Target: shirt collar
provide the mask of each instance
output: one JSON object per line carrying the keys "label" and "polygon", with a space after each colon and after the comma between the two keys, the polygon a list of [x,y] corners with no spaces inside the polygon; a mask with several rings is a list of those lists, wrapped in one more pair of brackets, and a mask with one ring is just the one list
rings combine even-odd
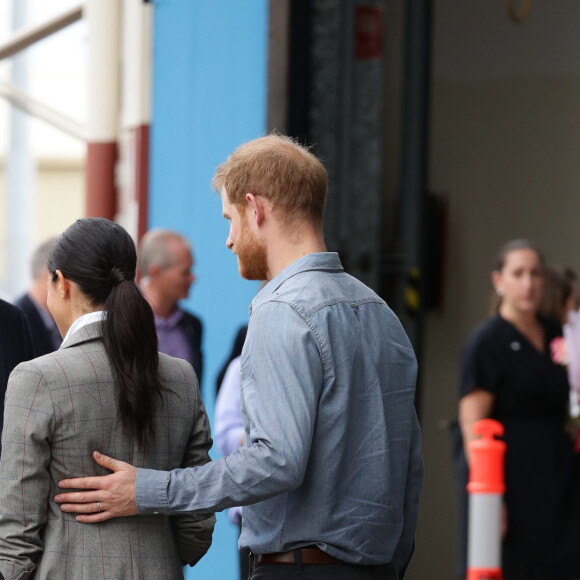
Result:
{"label": "shirt collar", "polygon": [[106,315],[105,311],[95,311],[82,315],[75,320],[70,327],[65,336],[63,340],[63,343],[67,341],[67,339],[80,329],[85,326],[94,322],[99,322],[105,319]]}
{"label": "shirt collar", "polygon": [[271,296],[285,281],[294,276],[305,271],[320,270],[342,272],[343,268],[337,252],[321,252],[308,254],[293,262],[280,272],[262,288],[254,298],[250,306],[250,315],[257,305]]}
{"label": "shirt collar", "polygon": [[158,329],[170,330],[176,327],[182,318],[184,313],[183,310],[178,307],[166,318],[155,315],[155,324]]}

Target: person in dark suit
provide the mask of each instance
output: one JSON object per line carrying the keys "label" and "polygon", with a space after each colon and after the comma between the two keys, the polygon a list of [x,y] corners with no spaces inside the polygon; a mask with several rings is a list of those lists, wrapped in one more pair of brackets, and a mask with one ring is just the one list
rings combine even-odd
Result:
{"label": "person in dark suit", "polygon": [[177,232],[159,228],[147,232],[141,242],[139,252],[139,266],[141,277],[141,288],[154,313],[160,352],[187,360],[192,365],[201,385],[203,368],[202,341],[202,324],[199,318],[179,306],[179,301],[187,298],[191,287],[196,278],[193,272],[194,260],[189,240]]}
{"label": "person in dark suit", "polygon": [[42,243],[35,251],[32,257],[31,266],[32,282],[27,292],[14,302],[21,308],[26,316],[31,333],[34,353],[34,357],[38,357],[56,350],[60,347],[62,339],[55,323],[47,308],[47,286],[48,272],[47,265],[48,253],[55,238],[51,238]]}
{"label": "person in dark suit", "polygon": [[[13,369],[20,363],[29,360],[34,356],[31,336],[24,313],[17,307],[3,300],[0,300],[0,433],[3,427],[4,407],[4,400],[9,376]],[[0,454],[1,452],[1,441],[0,443]]]}

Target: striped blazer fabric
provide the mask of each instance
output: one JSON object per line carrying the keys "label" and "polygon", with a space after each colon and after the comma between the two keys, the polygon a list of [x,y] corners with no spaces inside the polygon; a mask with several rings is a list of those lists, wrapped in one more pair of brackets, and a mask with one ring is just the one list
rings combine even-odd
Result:
{"label": "striped blazer fabric", "polygon": [[188,362],[160,354],[160,378],[167,390],[155,408],[155,434],[143,449],[127,435],[118,418],[116,393],[111,368],[103,346],[100,321],[82,327],[66,340],[58,351],[19,365],[10,376],[6,397],[0,468],[0,572],[6,580],[24,579],[45,580],[151,580],[183,578],[183,564],[195,564],[209,548],[215,519],[213,514],[169,516],[163,515],[126,517],[91,525],[76,522],[74,514],[64,514],[52,498],[60,491],[56,484],[63,478],[103,475],[109,473],[92,460],[94,449],[135,466],[161,470],[200,465],[209,461],[210,436],[208,419],[201,399],[195,374]]}

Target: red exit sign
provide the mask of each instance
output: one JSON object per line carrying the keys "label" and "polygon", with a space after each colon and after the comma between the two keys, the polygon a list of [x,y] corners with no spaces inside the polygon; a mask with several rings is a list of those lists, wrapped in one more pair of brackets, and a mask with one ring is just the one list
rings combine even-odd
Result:
{"label": "red exit sign", "polygon": [[367,60],[380,59],[382,55],[383,31],[383,8],[376,6],[357,6],[355,14],[355,58],[359,60]]}

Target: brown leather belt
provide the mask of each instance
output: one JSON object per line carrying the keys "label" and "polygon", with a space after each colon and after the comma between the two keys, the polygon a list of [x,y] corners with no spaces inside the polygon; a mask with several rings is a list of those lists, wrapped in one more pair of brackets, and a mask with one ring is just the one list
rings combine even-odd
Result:
{"label": "brown leather belt", "polygon": [[292,551],[284,552],[254,555],[254,565],[257,566],[268,564],[273,564],[294,565],[298,560],[296,552],[300,552],[300,560],[303,565],[330,565],[345,564],[342,561],[331,556],[317,547],[311,547]]}

